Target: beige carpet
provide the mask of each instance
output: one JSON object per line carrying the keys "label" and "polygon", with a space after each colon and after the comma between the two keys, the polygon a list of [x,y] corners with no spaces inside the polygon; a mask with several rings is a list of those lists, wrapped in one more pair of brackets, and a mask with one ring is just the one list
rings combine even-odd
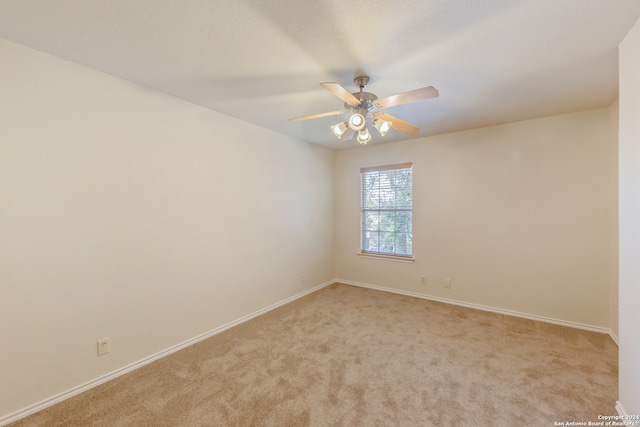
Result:
{"label": "beige carpet", "polygon": [[554,422],[597,421],[598,414],[613,415],[617,393],[617,347],[606,335],[463,308],[435,302],[339,284],[335,284],[24,419],[12,426],[429,426],[554,426]]}

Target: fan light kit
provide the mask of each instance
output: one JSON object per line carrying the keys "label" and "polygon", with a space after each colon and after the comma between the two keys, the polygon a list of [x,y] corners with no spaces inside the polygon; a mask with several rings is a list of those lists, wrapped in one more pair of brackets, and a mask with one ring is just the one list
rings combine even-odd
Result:
{"label": "fan light kit", "polygon": [[379,99],[375,94],[363,91],[369,81],[369,76],[359,76],[354,79],[354,84],[360,88],[359,92],[351,93],[339,84],[334,82],[320,83],[322,87],[329,91],[344,102],[344,109],[336,111],[288,119],[294,122],[349,113],[350,115],[347,121],[342,121],[330,127],[337,138],[341,140],[351,140],[357,132],[357,141],[364,146],[371,140],[371,134],[366,126],[368,119],[372,122],[373,126],[381,136],[385,136],[391,128],[409,135],[417,133],[419,128],[389,114],[379,111],[385,108],[438,97],[440,93],[434,87],[430,86],[402,93]]}

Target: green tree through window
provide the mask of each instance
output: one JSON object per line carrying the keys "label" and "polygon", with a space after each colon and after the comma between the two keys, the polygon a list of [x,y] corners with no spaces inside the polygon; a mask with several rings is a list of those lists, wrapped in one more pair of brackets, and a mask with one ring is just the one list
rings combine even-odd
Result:
{"label": "green tree through window", "polygon": [[361,169],[362,198],[361,203],[361,221],[362,225],[361,236],[362,252],[390,255],[412,256],[412,163],[368,168]]}

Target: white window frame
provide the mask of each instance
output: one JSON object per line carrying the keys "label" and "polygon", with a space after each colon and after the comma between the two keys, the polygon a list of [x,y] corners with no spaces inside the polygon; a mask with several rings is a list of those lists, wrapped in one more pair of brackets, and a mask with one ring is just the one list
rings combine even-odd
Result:
{"label": "white window frame", "polygon": [[[361,168],[360,173],[361,182],[360,187],[360,213],[361,217],[360,226],[360,249],[359,256],[383,259],[392,261],[409,262],[414,262],[412,241],[413,233],[413,211],[412,194],[410,203],[392,208],[387,207],[383,209],[371,209],[365,207],[365,175],[368,173],[375,173],[385,171],[394,170],[409,169],[411,173],[411,193],[413,193],[413,167],[412,163],[402,163],[398,164]],[[387,251],[383,251],[367,250],[365,241],[367,234],[373,230],[366,230],[366,218],[367,212],[371,213],[392,212],[395,214],[399,212],[406,212],[410,212],[409,233],[411,241],[410,253],[396,253],[397,248],[394,246],[393,252]],[[392,234],[396,234],[395,228]],[[374,232],[382,232],[378,230]]]}

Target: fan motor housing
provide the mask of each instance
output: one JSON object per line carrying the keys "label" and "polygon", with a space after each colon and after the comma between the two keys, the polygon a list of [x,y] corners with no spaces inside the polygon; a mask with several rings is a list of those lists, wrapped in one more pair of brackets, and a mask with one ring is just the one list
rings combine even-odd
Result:
{"label": "fan motor housing", "polygon": [[373,102],[379,98],[375,94],[367,92],[361,92],[356,92],[352,93],[353,96],[360,100],[360,104],[358,106],[354,106],[346,103],[344,105],[347,110],[363,110],[367,111],[374,107]]}

